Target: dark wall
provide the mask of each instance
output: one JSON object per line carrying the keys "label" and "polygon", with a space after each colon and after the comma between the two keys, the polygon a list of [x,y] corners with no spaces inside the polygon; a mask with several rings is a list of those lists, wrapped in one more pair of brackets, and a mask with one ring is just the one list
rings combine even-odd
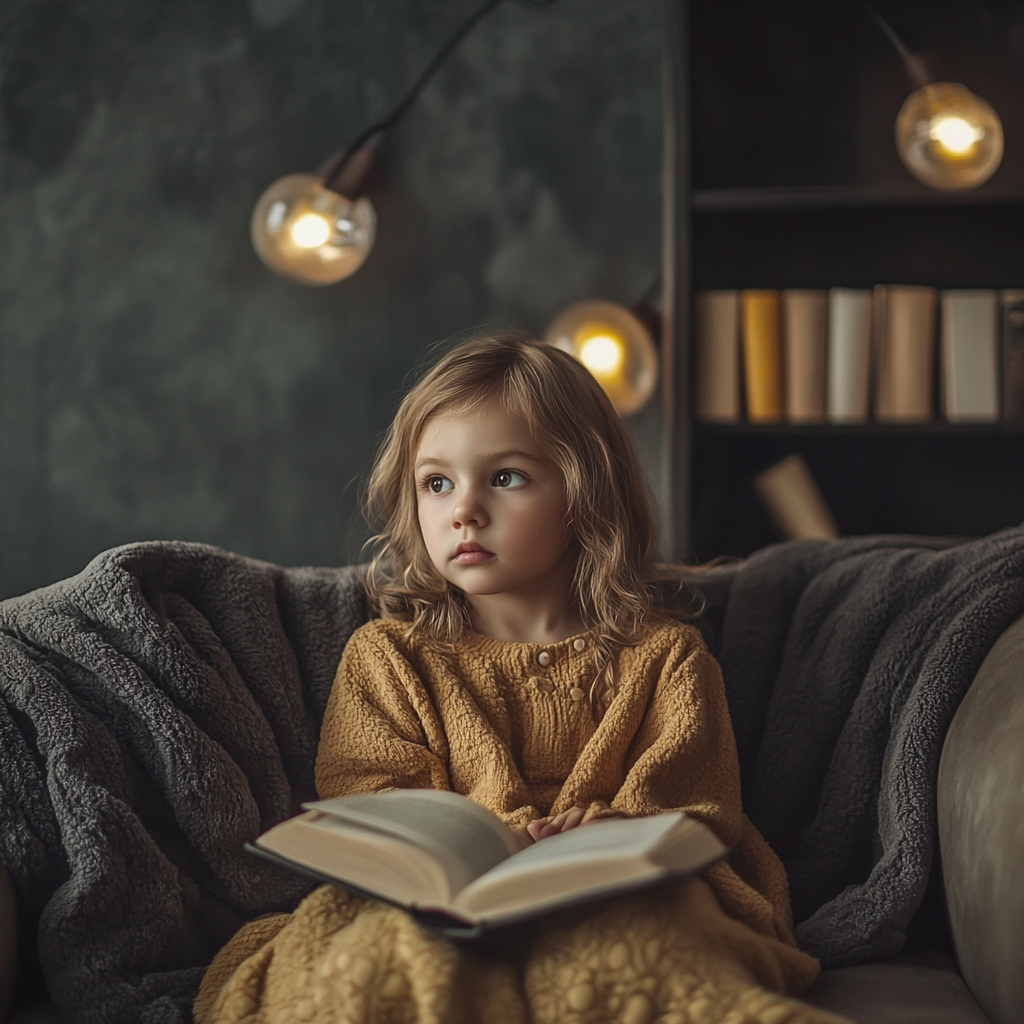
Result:
{"label": "dark wall", "polygon": [[365,532],[357,513],[358,485],[408,376],[438,340],[499,320],[538,332],[563,305],[591,295],[633,302],[657,274],[660,243],[660,1],[565,0],[540,11],[508,2],[469,39],[389,144],[369,191],[380,217],[377,247],[357,275],[328,289],[308,289],[276,279],[257,262],[248,244],[249,211],[263,187],[285,172],[311,169],[392,104],[474,2],[445,0],[8,0],[0,9],[0,592],[5,597],[75,572],[103,547],[148,537],[199,540],[277,562],[327,564],[353,559]]}

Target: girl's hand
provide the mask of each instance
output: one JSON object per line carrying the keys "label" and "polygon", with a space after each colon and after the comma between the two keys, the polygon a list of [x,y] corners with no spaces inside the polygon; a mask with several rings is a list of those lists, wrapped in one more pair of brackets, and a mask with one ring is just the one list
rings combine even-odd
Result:
{"label": "girl's hand", "polygon": [[[574,828],[582,824],[583,819],[587,812],[587,808],[574,807],[555,816],[534,820],[527,825],[527,831],[529,835],[535,842]],[[601,818],[593,818],[585,824],[592,824],[600,820],[615,820],[606,816]]]}

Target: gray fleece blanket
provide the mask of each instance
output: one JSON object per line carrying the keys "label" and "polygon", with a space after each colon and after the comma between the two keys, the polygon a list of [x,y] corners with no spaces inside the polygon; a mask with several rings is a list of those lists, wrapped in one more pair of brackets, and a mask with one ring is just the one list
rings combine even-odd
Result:
{"label": "gray fleece blanket", "polygon": [[[357,575],[352,569],[284,569],[199,544],[133,544],[101,554],[77,577],[0,605],[0,857],[12,872],[26,934],[35,935],[49,989],[69,1022],[168,1024],[190,1020],[190,1005],[208,960],[243,922],[268,911],[292,908],[308,888],[305,881],[241,853],[242,843],[287,816],[314,793],[312,774],[319,723],[343,644],[367,614]],[[747,810],[787,864],[802,945],[832,967],[895,953],[925,890],[935,843],[935,779],[941,744],[951,716],[990,645],[1024,606],[1024,531],[1014,529],[968,544],[888,537],[776,545],[742,563],[711,569],[697,578],[708,603],[701,624],[723,666],[741,759]]]}

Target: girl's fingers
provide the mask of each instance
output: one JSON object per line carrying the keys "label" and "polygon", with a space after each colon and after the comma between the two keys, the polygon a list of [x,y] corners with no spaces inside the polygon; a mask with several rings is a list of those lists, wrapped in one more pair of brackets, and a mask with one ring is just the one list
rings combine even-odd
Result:
{"label": "girl's fingers", "polygon": [[576,827],[580,824],[585,813],[583,808],[572,808],[551,818],[542,828],[540,838],[545,838]]}
{"label": "girl's fingers", "polygon": [[525,829],[532,840],[537,841],[572,829],[580,825],[586,813],[585,808],[574,807],[557,815],[531,821]]}
{"label": "girl's fingers", "polygon": [[513,830],[516,838],[519,844],[520,850],[527,848],[533,844],[536,840],[530,829],[530,825],[535,823],[530,823],[524,828],[517,828]]}
{"label": "girl's fingers", "polygon": [[527,832],[530,838],[536,842],[545,836],[543,831],[551,820],[550,818],[542,818],[529,822],[526,827]]}

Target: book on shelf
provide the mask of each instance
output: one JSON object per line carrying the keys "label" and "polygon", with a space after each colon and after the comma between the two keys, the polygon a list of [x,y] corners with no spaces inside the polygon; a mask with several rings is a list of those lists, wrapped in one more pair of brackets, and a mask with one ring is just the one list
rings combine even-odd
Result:
{"label": "book on shelf", "polygon": [[490,929],[543,914],[548,911],[638,889],[701,871],[729,852],[707,826],[679,812],[645,818],[607,821],[577,828],[523,847],[522,837],[487,809],[458,794],[432,790],[398,790],[383,793],[330,799],[304,804],[305,812],[274,827],[246,847],[252,852],[321,881],[409,910],[421,923],[452,937],[475,938]]}
{"label": "book on shelf", "polygon": [[995,290],[944,290],[941,294],[941,390],[943,415],[952,423],[995,422],[999,419],[999,378],[998,296]]}
{"label": "book on shelf", "polygon": [[774,290],[744,290],[741,295],[743,364],[746,398],[747,418],[754,423],[775,423],[783,420],[783,391],[779,293]]}
{"label": "book on shelf", "polygon": [[696,419],[709,422],[737,422],[741,417],[739,330],[739,293],[735,290],[698,292],[696,299],[695,391],[694,402]]}
{"label": "book on shelf", "polygon": [[1002,396],[1002,420],[1013,423],[1024,423],[1024,290],[1005,290],[1000,293]]}
{"label": "book on shelf", "polygon": [[825,421],[826,401],[826,361],[828,326],[828,293],[822,290],[800,289],[786,289],[782,294],[783,351],[785,419],[793,423],[819,423]]}
{"label": "book on shelf", "polygon": [[872,313],[872,295],[871,290],[835,287],[829,290],[828,323],[828,349],[827,420],[832,423],[867,423],[870,418],[870,380]]}
{"label": "book on shelf", "polygon": [[804,458],[798,454],[793,454],[753,477],[754,487],[784,539],[832,539],[840,536],[837,524]]}
{"label": "book on shelf", "polygon": [[928,422],[933,416],[934,363],[935,345],[936,288],[902,285],[876,285],[873,297],[873,346],[876,365],[875,398],[875,418],[882,423]]}

